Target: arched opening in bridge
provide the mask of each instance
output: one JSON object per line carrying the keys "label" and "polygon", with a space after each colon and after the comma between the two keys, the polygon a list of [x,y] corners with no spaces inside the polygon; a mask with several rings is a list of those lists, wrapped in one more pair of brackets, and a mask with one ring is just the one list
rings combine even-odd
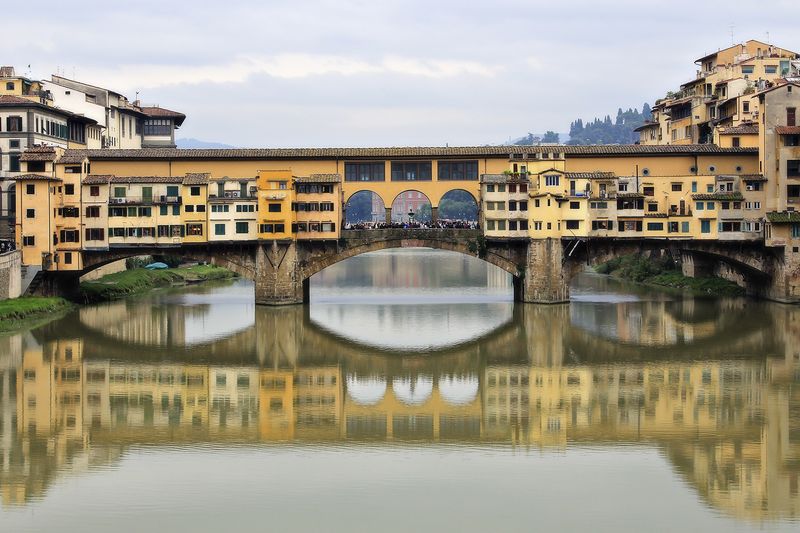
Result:
{"label": "arched opening in bridge", "polygon": [[430,200],[424,193],[414,190],[402,191],[395,198],[392,205],[392,213],[391,222],[396,223],[410,224],[419,223],[429,223],[432,219],[432,205]]}
{"label": "arched opening in bridge", "polygon": [[506,271],[479,258],[462,253],[438,249],[412,248],[384,249],[360,254],[331,265],[311,277],[309,281],[310,318],[314,324],[335,335],[381,349],[425,351],[437,350],[471,341],[484,336],[510,322],[513,316],[513,277]]}
{"label": "arched opening in bridge", "polygon": [[367,223],[376,223],[385,222],[385,206],[381,197],[372,191],[362,190],[351,195],[346,204],[345,209],[345,224],[349,226]]}
{"label": "arched opening in bridge", "polygon": [[478,222],[478,205],[474,196],[465,190],[461,189],[455,189],[449,191],[442,196],[438,208],[438,219],[441,221],[453,221],[474,222]]}

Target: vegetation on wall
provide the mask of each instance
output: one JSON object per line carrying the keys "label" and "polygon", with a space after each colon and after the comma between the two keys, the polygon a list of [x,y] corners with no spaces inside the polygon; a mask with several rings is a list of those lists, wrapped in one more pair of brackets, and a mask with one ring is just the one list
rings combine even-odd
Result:
{"label": "vegetation on wall", "polygon": [[719,277],[694,278],[683,276],[681,272],[680,265],[667,256],[655,257],[647,257],[639,255],[623,255],[595,267],[596,272],[635,282],[687,290],[696,294],[720,296],[739,296],[744,294],[744,289],[732,282]]}

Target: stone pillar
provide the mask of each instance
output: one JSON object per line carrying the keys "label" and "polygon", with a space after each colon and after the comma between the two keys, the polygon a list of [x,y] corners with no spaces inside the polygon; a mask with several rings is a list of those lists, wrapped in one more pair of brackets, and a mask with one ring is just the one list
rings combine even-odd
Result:
{"label": "stone pillar", "polygon": [[275,241],[271,243],[258,246],[256,250],[255,289],[256,304],[265,305],[278,305],[303,303],[303,285],[297,266],[297,244],[293,242],[283,243]]}
{"label": "stone pillar", "polygon": [[385,210],[385,223],[389,225],[392,221],[392,208],[390,207],[386,207]]}
{"label": "stone pillar", "polygon": [[532,239],[528,245],[524,277],[514,279],[515,299],[522,302],[551,304],[552,303],[569,302],[569,270],[563,266],[563,250],[561,240],[550,238],[546,239]]}
{"label": "stone pillar", "polygon": [[439,218],[438,215],[438,206],[436,207],[431,206],[431,212],[432,222],[437,222]]}
{"label": "stone pillar", "polygon": [[685,252],[681,252],[681,267],[683,276],[696,278],[709,277],[714,274],[714,265],[712,261],[700,257],[696,254]]}
{"label": "stone pillar", "polygon": [[771,300],[786,303],[800,303],[800,254],[793,252],[792,247],[786,246],[783,258],[774,258],[775,266],[772,275],[771,282],[767,288],[766,293],[766,297]]}

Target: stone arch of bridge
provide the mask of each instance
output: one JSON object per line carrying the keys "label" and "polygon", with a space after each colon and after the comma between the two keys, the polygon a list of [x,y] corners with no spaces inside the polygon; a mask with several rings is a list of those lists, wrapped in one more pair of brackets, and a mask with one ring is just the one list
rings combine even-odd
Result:
{"label": "stone arch of bridge", "polygon": [[253,250],[248,247],[238,247],[207,249],[199,247],[185,246],[173,248],[153,247],[146,247],[131,249],[90,252],[83,252],[84,259],[83,270],[74,272],[76,277],[82,276],[101,267],[120,260],[143,256],[151,256],[156,257],[168,255],[175,255],[191,260],[209,263],[227,269],[244,278],[251,280],[255,279],[256,273]]}
{"label": "stone arch of bridge", "polygon": [[[301,279],[305,281],[315,274],[334,264],[338,263],[346,259],[367,253],[382,250],[397,248],[429,248],[460,253],[474,257],[478,257],[469,242],[459,241],[441,240],[433,238],[411,239],[389,238],[385,240],[378,240],[341,250],[336,253],[324,256],[302,265],[301,272]],[[524,277],[524,268],[509,258],[492,251],[488,250],[480,258],[510,274],[515,278]]]}
{"label": "stone arch of bridge", "polygon": [[[345,216],[345,223],[374,222],[383,222],[385,219],[385,210],[387,206],[382,196],[373,190],[365,189],[361,189],[350,194],[344,204]],[[369,202],[369,208],[365,205]]]}

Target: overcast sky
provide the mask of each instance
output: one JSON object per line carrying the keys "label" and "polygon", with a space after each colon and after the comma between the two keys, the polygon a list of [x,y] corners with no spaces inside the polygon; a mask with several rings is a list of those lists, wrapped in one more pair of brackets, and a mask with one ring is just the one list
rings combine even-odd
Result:
{"label": "overcast sky", "polygon": [[731,44],[731,25],[736,42],[757,38],[794,50],[800,49],[800,1],[788,0],[750,2],[706,0],[621,0],[609,3],[596,0],[493,0],[479,2],[440,0],[383,1],[377,0],[230,0],[202,1],[140,0],[129,2],[47,0],[3,12],[1,64],[10,64],[35,78],[48,78],[54,72],[121,92],[133,100],[138,90],[142,102],[181,111],[189,116],[177,135],[249,147],[450,145],[497,144],[530,132],[567,131],[572,119],[615,114],[618,107],[640,107],[695,76],[695,58]]}

